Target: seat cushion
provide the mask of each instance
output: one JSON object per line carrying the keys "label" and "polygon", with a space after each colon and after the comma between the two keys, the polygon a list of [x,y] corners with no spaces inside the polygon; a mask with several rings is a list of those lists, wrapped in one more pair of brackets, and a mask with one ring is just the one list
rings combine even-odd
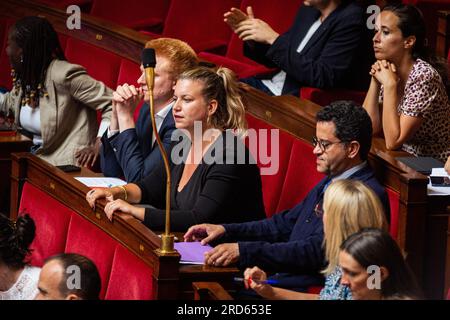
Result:
{"label": "seat cushion", "polygon": [[300,98],[308,100],[313,102],[319,105],[324,106],[328,105],[332,102],[339,100],[351,100],[361,105],[364,101],[366,94],[367,93],[362,91],[346,90],[342,89],[326,90],[310,87],[303,87],[300,91]]}
{"label": "seat cushion", "polygon": [[386,188],[387,193],[388,195],[390,206],[390,232],[391,236],[395,239],[397,239],[398,231],[398,223],[399,213],[400,201],[400,197],[399,193],[398,193],[393,190],[389,188]]}
{"label": "seat cushion", "polygon": [[106,290],[109,280],[113,257],[118,243],[100,229],[77,214],[73,212],[69,227],[67,237],[66,246],[64,252],[69,253],[76,253],[87,257],[93,261],[97,267],[102,281],[102,289],[100,295],[101,300],[105,297]]}
{"label": "seat cushion", "polygon": [[105,299],[112,300],[153,300],[152,284],[153,280],[152,275],[154,271],[140,259],[121,245],[119,244],[116,248],[114,255],[107,292],[106,293]]}
{"label": "seat cushion", "polygon": [[65,53],[66,57],[69,62],[78,64],[86,68],[89,75],[95,79],[103,82],[112,89],[116,88],[117,78],[119,71],[121,61],[120,57],[112,53],[83,41],[73,38],[69,38],[67,41]]}
{"label": "seat cushion", "polygon": [[[257,162],[260,169],[271,167],[277,171],[273,174],[264,174],[263,170],[261,173],[263,196],[266,214],[269,217],[275,213],[279,202],[281,192],[285,178],[292,146],[294,139],[291,135],[279,130],[279,139],[278,143],[279,149],[274,145],[270,138],[270,130],[277,129],[272,126],[248,114],[247,115],[248,127],[256,130],[257,138],[257,149],[250,147],[250,151]],[[275,154],[270,154],[273,147]],[[266,134],[265,137],[262,133],[265,129]],[[247,146],[249,141],[247,138],[246,140]],[[273,160],[268,164],[268,160]],[[261,149],[262,146],[266,149]]]}
{"label": "seat cushion", "polygon": [[28,213],[34,220],[36,227],[36,233],[35,238],[31,246],[32,251],[31,262],[32,265],[41,267],[45,259],[50,256],[64,252],[66,241],[67,232],[72,213],[72,210],[67,207],[60,202],[29,183],[25,183],[23,188],[19,210],[20,215]]}
{"label": "seat cushion", "polygon": [[302,201],[305,197],[324,176],[324,175],[316,171],[316,157],[313,153],[313,146],[304,140],[296,139],[293,144],[286,175],[280,197],[280,200],[277,208],[277,212],[290,209]]}

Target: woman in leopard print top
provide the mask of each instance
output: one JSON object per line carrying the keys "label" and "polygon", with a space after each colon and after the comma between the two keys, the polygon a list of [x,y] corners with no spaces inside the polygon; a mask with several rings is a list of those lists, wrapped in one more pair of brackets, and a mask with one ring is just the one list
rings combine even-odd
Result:
{"label": "woman in leopard print top", "polygon": [[440,160],[444,162],[450,154],[450,106],[445,86],[441,76],[428,61],[428,56],[426,52],[425,24],[421,13],[415,6],[400,4],[386,6],[376,19],[376,31],[373,41],[376,60],[370,72],[372,76],[371,84],[363,105],[370,115],[374,129],[374,133],[384,133],[387,149],[392,150],[401,148],[406,151],[417,156],[429,156]]}

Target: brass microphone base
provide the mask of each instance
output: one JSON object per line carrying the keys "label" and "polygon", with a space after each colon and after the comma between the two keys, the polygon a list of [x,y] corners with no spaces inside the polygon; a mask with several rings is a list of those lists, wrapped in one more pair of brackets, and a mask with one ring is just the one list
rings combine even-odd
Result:
{"label": "brass microphone base", "polygon": [[161,237],[161,247],[160,249],[156,249],[156,252],[161,255],[167,255],[172,254],[177,252],[174,249],[174,235],[172,234],[162,234]]}

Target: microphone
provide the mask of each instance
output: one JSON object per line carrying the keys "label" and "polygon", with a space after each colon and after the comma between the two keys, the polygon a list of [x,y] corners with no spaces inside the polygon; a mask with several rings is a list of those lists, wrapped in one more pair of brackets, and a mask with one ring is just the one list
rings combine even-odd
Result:
{"label": "microphone", "polygon": [[148,89],[151,94],[153,92],[154,84],[154,69],[156,65],[155,49],[151,48],[144,48],[142,54],[142,59],[143,67],[145,71],[145,77]]}
{"label": "microphone", "polygon": [[172,255],[177,252],[174,249],[174,235],[170,233],[170,217],[171,201],[170,197],[171,193],[171,176],[169,160],[166,152],[159,136],[155,120],[154,99],[153,94],[155,73],[153,72],[156,65],[155,50],[152,48],[144,48],[142,54],[142,62],[145,74],[145,78],[148,89],[149,96],[150,114],[152,124],[153,134],[155,136],[157,144],[164,162],[165,169],[167,177],[166,184],[166,210],[165,232],[161,236],[161,247],[155,251],[160,255]]}

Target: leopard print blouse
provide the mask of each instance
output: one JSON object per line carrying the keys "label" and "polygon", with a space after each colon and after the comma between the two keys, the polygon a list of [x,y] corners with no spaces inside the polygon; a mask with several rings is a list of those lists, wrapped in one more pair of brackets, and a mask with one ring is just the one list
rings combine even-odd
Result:
{"label": "leopard print blouse", "polygon": [[[423,121],[421,126],[412,139],[404,143],[402,149],[417,156],[429,156],[445,162],[450,153],[450,105],[445,87],[439,74],[430,64],[418,58],[413,66],[406,83],[403,96],[401,98],[398,107],[398,113],[414,117],[422,117]],[[380,102],[383,102],[383,88],[380,92]]]}

